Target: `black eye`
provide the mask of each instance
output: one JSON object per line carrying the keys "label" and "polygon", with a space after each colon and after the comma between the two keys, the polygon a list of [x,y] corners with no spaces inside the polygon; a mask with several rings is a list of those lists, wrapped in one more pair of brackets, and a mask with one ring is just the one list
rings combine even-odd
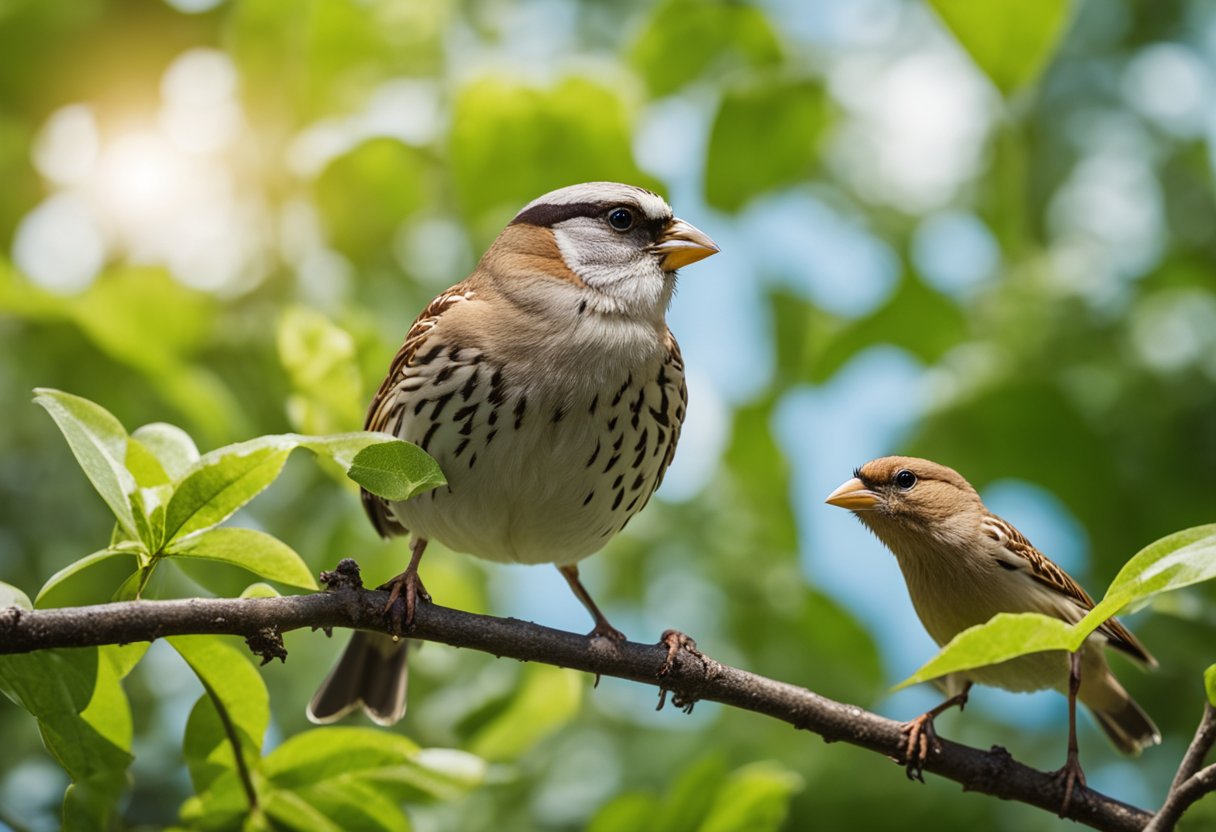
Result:
{"label": "black eye", "polygon": [[902,489],[906,490],[912,488],[917,482],[917,478],[914,473],[907,469],[903,469],[896,473],[894,480],[895,484]]}
{"label": "black eye", "polygon": [[621,206],[610,211],[607,219],[611,227],[618,231],[624,232],[629,230],[634,225],[634,214],[628,209]]}

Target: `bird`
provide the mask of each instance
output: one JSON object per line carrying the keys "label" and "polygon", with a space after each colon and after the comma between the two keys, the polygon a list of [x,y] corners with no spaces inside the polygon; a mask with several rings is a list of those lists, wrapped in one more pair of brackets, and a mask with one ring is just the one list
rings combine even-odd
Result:
{"label": "bird", "polygon": [[[936,644],[943,645],[965,629],[985,623],[998,613],[1038,612],[1075,625],[1095,604],[1079,584],[1029,542],[1014,526],[989,511],[968,481],[949,467],[924,459],[892,455],[866,462],[826,498],[826,503],[850,510],[897,558],[917,615]],[[955,704],[962,710],[974,682],[1019,692],[1053,688],[1067,694],[1069,703],[1069,737],[1066,764],[1057,773],[1065,788],[1060,814],[1066,813],[1075,787],[1086,785],[1079,761],[1076,731],[1076,701],[1086,705],[1117,749],[1132,756],[1162,740],[1158,728],[1112,674],[1104,654],[1107,647],[1120,651],[1145,666],[1156,667],[1157,661],[1121,623],[1112,617],[1097,629],[1074,654],[1053,651],[1030,654],[993,665],[969,669],[937,681],[950,697],[938,706],[902,726],[908,776],[924,780],[921,771],[930,749],[940,751],[933,725],[934,718]]]}
{"label": "bird", "polygon": [[[407,569],[384,585],[408,629],[419,601],[429,600],[417,570],[429,540],[490,561],[527,564],[554,563],[595,622],[590,635],[620,642],[625,636],[610,624],[579,579],[578,562],[601,549],[648,503],[673,458],[688,404],[683,357],[665,319],[679,269],[720,251],[708,235],[675,216],[664,198],[648,189],[614,182],[587,182],[554,190],[525,205],[490,245],[471,274],[434,298],[414,321],[370,405],[364,427],[413,442],[437,460],[448,484],[404,501],[389,501],[362,490],[363,506],[380,536],[411,535],[411,557]],[[373,721],[389,726],[405,712],[407,640],[360,630],[308,706],[307,717],[318,723],[333,722],[360,705]]]}

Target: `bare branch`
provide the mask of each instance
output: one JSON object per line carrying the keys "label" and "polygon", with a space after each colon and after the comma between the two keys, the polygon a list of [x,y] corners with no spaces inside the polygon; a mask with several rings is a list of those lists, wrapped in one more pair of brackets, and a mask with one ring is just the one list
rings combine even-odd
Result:
{"label": "bare branch", "polygon": [[1216,790],[1216,764],[1201,768],[1206,757],[1216,739],[1216,710],[1211,703],[1205,702],[1203,717],[1194,737],[1180,765],[1163,805],[1144,832],[1168,832],[1173,829],[1184,812],[1195,802],[1205,795]]}
{"label": "bare branch", "polygon": [[[418,606],[409,638],[434,641],[524,661],[535,661],[657,686],[680,707],[705,699],[772,717],[822,736],[827,742],[844,741],[899,760],[903,741],[900,723],[794,686],[721,664],[692,649],[688,641],[667,634],[660,644],[612,643],[517,620],[472,614],[427,603]],[[387,594],[349,585],[314,594],[274,598],[135,601],[84,607],[27,611],[14,608],[0,610],[0,653],[22,653],[41,649],[129,643],[182,634],[227,634],[250,637],[302,628],[353,628],[385,632],[388,628],[383,612]],[[1055,813],[1063,802],[1062,782],[1051,775],[1018,763],[1000,746],[986,751],[943,740],[940,754],[930,754],[923,770],[961,783],[964,789],[1030,804]],[[1140,832],[1152,817],[1149,813],[1087,788],[1075,792],[1066,816],[1094,828],[1114,832]],[[345,560],[338,571],[358,569]]]}

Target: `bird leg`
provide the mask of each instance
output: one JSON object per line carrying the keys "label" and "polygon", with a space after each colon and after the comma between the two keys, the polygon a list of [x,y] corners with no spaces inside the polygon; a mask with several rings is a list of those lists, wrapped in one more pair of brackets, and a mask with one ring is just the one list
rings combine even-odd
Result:
{"label": "bird leg", "polygon": [[920,716],[900,726],[900,731],[907,737],[904,749],[904,755],[907,777],[924,783],[923,767],[931,750],[935,754],[940,753],[941,745],[937,737],[934,725],[935,718],[951,707],[958,706],[962,711],[967,701],[972,682],[967,681],[962,691],[946,700]]}
{"label": "bird leg", "polygon": [[1070,653],[1069,689],[1068,694],[1069,716],[1069,736],[1066,763],[1055,775],[1058,780],[1062,780],[1064,785],[1064,797],[1059,813],[1059,817],[1064,817],[1069,807],[1075,787],[1086,787],[1086,778],[1079,762],[1076,723],[1076,701],[1080,686],[1080,651]]}
{"label": "bird leg", "polygon": [[[393,631],[400,635],[403,621],[405,629],[413,626],[416,604],[419,599],[427,602],[431,600],[418,575],[418,567],[427,543],[427,538],[417,537],[411,543],[411,559],[406,569],[400,574],[378,588],[380,590],[388,590],[390,594],[383,613],[390,616]],[[404,616],[398,606],[398,602],[404,590]]]}
{"label": "bird leg", "polygon": [[595,603],[579,579],[579,575],[577,565],[572,564],[557,567],[568,583],[575,595],[595,620],[595,627],[587,636],[591,638],[602,637],[618,643],[626,640],[626,636],[611,625]]}

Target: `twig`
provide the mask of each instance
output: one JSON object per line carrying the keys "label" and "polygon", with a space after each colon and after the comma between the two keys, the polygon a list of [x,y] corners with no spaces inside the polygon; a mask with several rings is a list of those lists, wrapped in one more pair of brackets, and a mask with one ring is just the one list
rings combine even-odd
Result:
{"label": "twig", "polygon": [[1163,805],[1146,828],[1144,832],[1170,832],[1187,809],[1204,795],[1216,790],[1216,764],[1201,769],[1205,758],[1216,740],[1216,710],[1211,703],[1205,703],[1203,717],[1194,737],[1183,758]]}
{"label": "twig", "polygon": [[[820,735],[827,741],[843,741],[901,760],[903,741],[899,723],[798,687],[721,664],[692,649],[671,650],[670,644],[611,643],[526,622],[467,613],[427,603],[419,605],[409,637],[483,651],[499,657],[538,662],[655,685],[684,707],[706,699],[768,716]],[[340,627],[388,632],[383,614],[387,593],[362,589],[355,578],[344,585],[335,580],[327,592],[274,598],[138,601],[30,611],[13,608],[0,610],[0,653],[22,653],[41,649],[129,643],[182,634],[229,634],[249,637],[269,628],[285,631],[306,627],[325,629]],[[1054,776],[1018,763],[1001,747],[986,751],[943,740],[940,753],[929,755],[923,770],[961,783],[964,789],[1030,804],[1055,813],[1063,800],[1061,784]],[[1152,816],[1143,810],[1086,788],[1075,793],[1066,817],[1108,832],[1141,832]],[[354,562],[344,561],[338,569],[349,577]]]}

